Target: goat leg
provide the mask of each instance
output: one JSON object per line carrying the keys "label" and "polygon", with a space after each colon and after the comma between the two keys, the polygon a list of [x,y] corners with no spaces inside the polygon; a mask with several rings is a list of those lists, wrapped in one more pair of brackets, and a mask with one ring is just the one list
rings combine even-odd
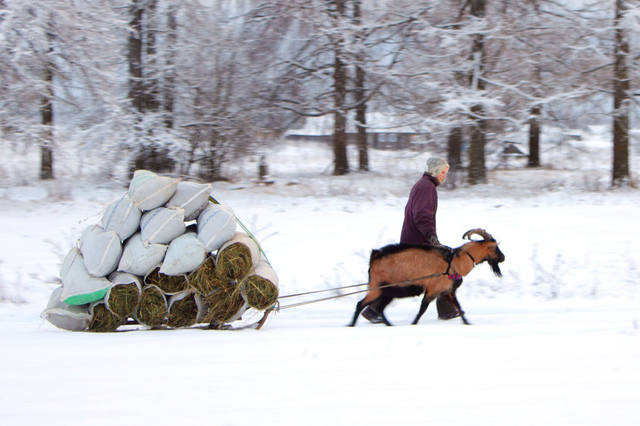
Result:
{"label": "goat leg", "polygon": [[465,325],[470,325],[470,323],[466,318],[464,314],[466,313],[463,311],[457,298],[454,289],[454,291],[449,294],[449,299],[450,301],[454,306],[457,310],[459,314],[461,319]]}
{"label": "goat leg", "polygon": [[386,307],[393,299],[392,297],[387,297],[383,296],[379,299],[378,308],[379,312],[382,319],[384,323],[388,326],[392,326],[392,325],[385,315],[384,310]]}
{"label": "goat leg", "polygon": [[430,296],[425,290],[425,293],[419,309],[419,311],[412,323],[412,325],[416,325],[426,310],[431,301],[435,299],[435,296]]}
{"label": "goat leg", "polygon": [[368,297],[365,297],[357,303],[356,307],[352,321],[348,326],[350,327],[354,327],[360,314],[364,308],[370,304],[371,302],[364,303],[367,298]]}

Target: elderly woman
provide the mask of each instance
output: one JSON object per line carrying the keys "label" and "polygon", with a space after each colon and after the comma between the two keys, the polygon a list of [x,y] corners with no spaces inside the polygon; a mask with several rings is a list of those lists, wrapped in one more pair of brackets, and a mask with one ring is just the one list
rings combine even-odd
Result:
{"label": "elderly woman", "polygon": [[[436,213],[438,205],[437,187],[445,181],[450,167],[446,160],[434,157],[427,160],[427,170],[412,188],[405,209],[404,220],[399,243],[421,245],[425,244],[436,246],[440,246],[436,230]],[[451,319],[460,315],[454,306],[450,304],[448,300],[438,297],[437,302],[438,314],[440,319]],[[371,322],[376,323],[383,322],[380,314],[374,305],[369,305],[361,314]]]}

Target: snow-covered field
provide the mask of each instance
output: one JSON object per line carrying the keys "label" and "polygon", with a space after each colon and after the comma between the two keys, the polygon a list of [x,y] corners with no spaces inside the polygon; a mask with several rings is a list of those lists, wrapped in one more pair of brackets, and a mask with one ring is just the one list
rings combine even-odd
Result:
{"label": "snow-covered field", "polygon": [[[375,326],[361,319],[356,327],[347,329],[358,295],[285,310],[270,316],[263,330],[215,331],[197,329],[157,331],[136,330],[106,334],[76,333],[59,330],[38,317],[54,287],[61,259],[87,225],[97,222],[105,206],[126,191],[122,183],[95,183],[63,176],[55,183],[0,187],[0,343],[0,420],[3,425],[162,425],[185,424],[239,425],[283,424],[342,425],[640,425],[640,325],[639,242],[640,192],[636,190],[605,191],[608,174],[607,150],[595,140],[578,167],[490,172],[489,184],[471,188],[441,189],[438,222],[440,241],[453,246],[462,245],[461,235],[470,228],[483,227],[497,238],[507,260],[502,264],[503,278],[496,278],[483,263],[467,277],[458,294],[472,326],[437,320],[433,305],[417,326],[408,325],[418,309],[419,299],[396,300],[386,311],[396,327]],[[340,178],[330,177],[330,147],[287,145],[269,153],[270,168],[275,184],[263,187],[250,181],[257,166],[252,162],[228,171],[234,182],[214,184],[214,196],[230,205],[260,241],[281,280],[281,295],[365,282],[369,250],[398,240],[406,196],[429,154],[372,152],[373,174],[354,173]],[[635,156],[632,171],[640,166]],[[258,319],[245,314],[245,322]]]}

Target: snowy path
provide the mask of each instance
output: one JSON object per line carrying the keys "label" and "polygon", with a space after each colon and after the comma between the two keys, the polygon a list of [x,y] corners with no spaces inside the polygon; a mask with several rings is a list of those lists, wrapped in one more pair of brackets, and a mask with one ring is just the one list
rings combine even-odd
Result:
{"label": "snowy path", "polygon": [[490,301],[472,299],[463,302],[473,326],[435,320],[431,308],[418,326],[408,326],[419,300],[403,300],[389,307],[389,318],[399,325],[392,328],[360,322],[356,328],[343,327],[351,315],[355,299],[334,301],[283,311],[269,318],[264,329],[231,332],[198,330],[142,331],[102,334],[64,332],[36,318],[40,306],[4,306],[0,313],[2,395],[0,413],[4,425],[113,425],[136,424],[162,425],[185,424],[244,425],[262,424],[351,425],[606,425],[640,425],[639,395],[640,375],[640,313],[636,304],[617,301],[581,301],[525,302],[497,298]]}

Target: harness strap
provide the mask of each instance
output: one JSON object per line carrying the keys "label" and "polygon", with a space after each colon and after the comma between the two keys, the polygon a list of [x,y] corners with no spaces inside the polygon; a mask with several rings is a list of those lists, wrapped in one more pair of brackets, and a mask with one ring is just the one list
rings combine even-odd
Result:
{"label": "harness strap", "polygon": [[465,250],[460,249],[462,250],[460,251],[462,251],[466,254],[467,254],[474,264],[475,267],[477,264],[477,263],[474,258],[470,253]]}

